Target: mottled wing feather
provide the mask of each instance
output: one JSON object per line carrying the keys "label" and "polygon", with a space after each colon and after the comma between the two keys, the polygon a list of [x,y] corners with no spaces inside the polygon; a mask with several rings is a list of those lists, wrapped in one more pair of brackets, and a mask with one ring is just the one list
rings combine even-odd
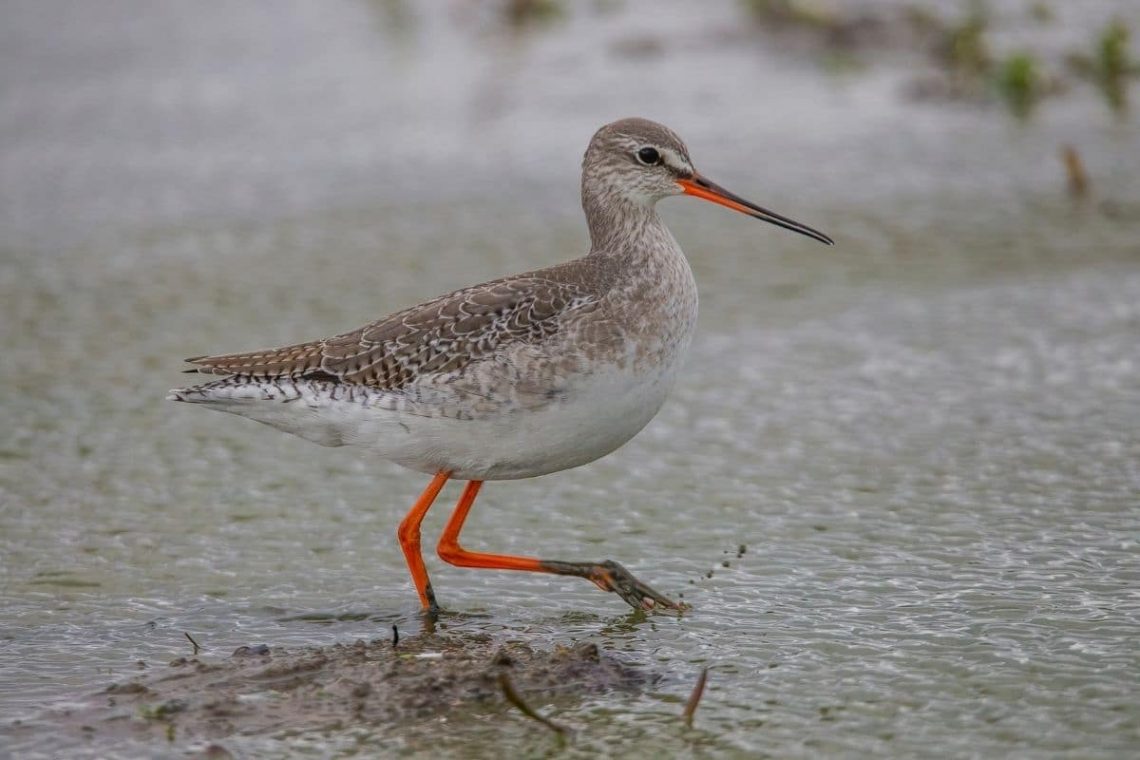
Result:
{"label": "mottled wing feather", "polygon": [[394,314],[356,330],[327,339],[275,349],[228,355],[188,358],[203,373],[251,376],[270,379],[321,376],[347,383],[391,390],[402,388],[424,373],[448,373],[501,349],[510,342],[535,343],[557,332],[566,311],[590,309],[596,301],[582,286],[532,275],[501,280],[461,290]]}
{"label": "mottled wing feather", "polygon": [[314,341],[285,347],[225,355],[192,357],[185,360],[189,363],[199,365],[194,371],[207,374],[238,375],[252,375],[272,377],[298,376],[320,366],[323,341]]}

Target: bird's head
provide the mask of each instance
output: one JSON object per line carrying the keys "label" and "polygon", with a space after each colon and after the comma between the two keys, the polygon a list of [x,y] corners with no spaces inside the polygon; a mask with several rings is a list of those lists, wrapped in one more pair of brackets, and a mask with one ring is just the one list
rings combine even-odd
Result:
{"label": "bird's head", "polygon": [[673,131],[660,124],[642,118],[627,118],[605,125],[594,134],[583,160],[583,198],[598,198],[604,203],[624,203],[648,209],[664,197],[686,194],[715,203],[832,245],[832,239],[819,231],[747,201],[705,178],[694,168],[685,144]]}

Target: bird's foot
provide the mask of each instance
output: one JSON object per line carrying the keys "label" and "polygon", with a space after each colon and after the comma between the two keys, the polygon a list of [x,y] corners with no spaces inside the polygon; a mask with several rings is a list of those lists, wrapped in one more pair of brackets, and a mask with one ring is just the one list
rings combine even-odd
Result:
{"label": "bird's foot", "polygon": [[544,568],[551,572],[562,574],[576,575],[588,579],[604,591],[616,593],[628,604],[635,609],[642,610],[668,609],[679,611],[686,609],[686,605],[677,603],[640,581],[621,565],[611,559],[597,563],[577,563],[550,561],[543,562]]}
{"label": "bird's foot", "polygon": [[635,609],[652,610],[660,608],[681,611],[685,606],[672,600],[639,580],[620,564],[610,559],[594,566],[594,571],[588,578],[603,590],[616,593],[628,604]]}

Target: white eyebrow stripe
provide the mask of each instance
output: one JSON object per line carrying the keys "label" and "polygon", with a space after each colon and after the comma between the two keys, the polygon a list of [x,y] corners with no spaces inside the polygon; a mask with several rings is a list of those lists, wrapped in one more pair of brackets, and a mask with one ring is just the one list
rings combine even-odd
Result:
{"label": "white eyebrow stripe", "polygon": [[692,167],[688,161],[682,157],[672,148],[659,148],[665,165],[673,169],[683,171],[692,171]]}

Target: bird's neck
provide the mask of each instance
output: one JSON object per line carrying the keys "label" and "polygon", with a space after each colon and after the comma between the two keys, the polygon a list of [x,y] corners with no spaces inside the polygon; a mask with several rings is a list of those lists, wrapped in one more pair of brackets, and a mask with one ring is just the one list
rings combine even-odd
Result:
{"label": "bird's neck", "polygon": [[583,206],[587,219],[591,243],[591,255],[612,258],[639,258],[664,253],[671,253],[677,246],[671,234],[660,219],[652,206],[641,205],[613,195],[587,194],[583,198]]}
{"label": "bird's neck", "polygon": [[697,321],[698,293],[691,269],[679,245],[653,208],[620,201],[592,204],[592,196],[584,195],[583,202],[589,222],[592,251],[583,261],[593,265],[593,270],[605,273],[605,291],[621,323],[633,334],[647,336],[661,353],[662,366],[671,366],[683,354],[691,339]]}

